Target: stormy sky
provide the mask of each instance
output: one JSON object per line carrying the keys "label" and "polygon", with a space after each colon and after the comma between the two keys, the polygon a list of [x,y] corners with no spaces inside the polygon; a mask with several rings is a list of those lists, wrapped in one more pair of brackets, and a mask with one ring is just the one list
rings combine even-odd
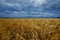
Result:
{"label": "stormy sky", "polygon": [[13,18],[34,18],[32,17],[37,18],[53,18],[60,17],[60,0],[0,0],[0,17],[4,17]]}

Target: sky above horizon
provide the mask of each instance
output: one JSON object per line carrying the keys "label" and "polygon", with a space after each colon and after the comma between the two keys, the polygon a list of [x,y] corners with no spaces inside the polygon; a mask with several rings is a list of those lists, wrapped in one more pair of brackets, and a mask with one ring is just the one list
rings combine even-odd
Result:
{"label": "sky above horizon", "polygon": [[37,18],[59,18],[60,16],[60,0],[0,0],[0,17],[14,18],[34,18],[32,17]]}

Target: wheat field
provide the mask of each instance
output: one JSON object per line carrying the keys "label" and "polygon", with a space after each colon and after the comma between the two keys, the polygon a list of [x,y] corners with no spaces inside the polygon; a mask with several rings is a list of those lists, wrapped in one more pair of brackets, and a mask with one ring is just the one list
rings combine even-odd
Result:
{"label": "wheat field", "polygon": [[60,40],[60,19],[56,19],[50,18],[51,19],[46,18],[42,19],[44,18],[14,18],[16,19],[12,18],[14,19],[10,18],[0,18],[0,40]]}

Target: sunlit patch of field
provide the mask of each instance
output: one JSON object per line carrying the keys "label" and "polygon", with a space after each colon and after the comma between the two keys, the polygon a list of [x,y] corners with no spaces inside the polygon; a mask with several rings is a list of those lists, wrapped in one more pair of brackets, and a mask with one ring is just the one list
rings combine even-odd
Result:
{"label": "sunlit patch of field", "polygon": [[51,19],[45,18],[47,19],[39,18],[20,18],[12,19],[4,18],[0,18],[0,40],[60,40],[60,19]]}

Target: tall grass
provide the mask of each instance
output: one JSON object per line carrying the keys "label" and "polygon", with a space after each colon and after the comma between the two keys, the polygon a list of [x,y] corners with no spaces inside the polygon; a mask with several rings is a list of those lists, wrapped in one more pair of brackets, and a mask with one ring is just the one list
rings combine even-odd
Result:
{"label": "tall grass", "polygon": [[35,19],[31,18],[32,19],[28,18],[30,19],[26,18],[22,19],[23,18],[19,19],[20,18],[15,19],[1,18],[0,19],[0,40],[60,40],[60,19],[45,19],[33,18]]}

